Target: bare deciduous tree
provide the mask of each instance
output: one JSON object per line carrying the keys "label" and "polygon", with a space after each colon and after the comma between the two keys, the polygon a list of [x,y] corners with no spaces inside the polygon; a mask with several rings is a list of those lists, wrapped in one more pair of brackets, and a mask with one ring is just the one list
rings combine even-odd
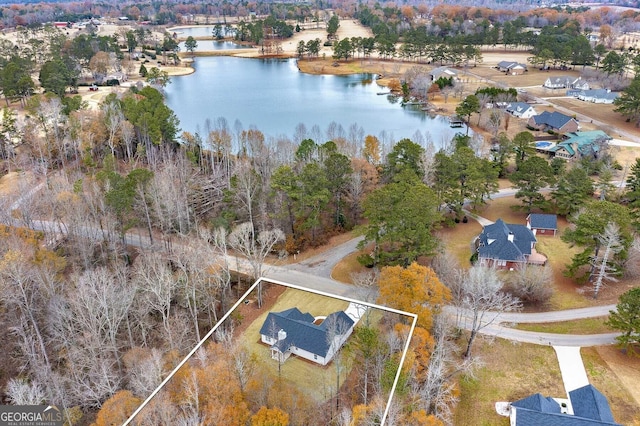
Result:
{"label": "bare deciduous tree", "polygon": [[7,398],[12,405],[38,405],[43,403],[47,396],[43,385],[35,380],[28,381],[28,380],[20,378],[11,378],[7,383],[5,391]]}
{"label": "bare deciduous tree", "polygon": [[524,302],[539,304],[544,304],[549,301],[553,293],[553,273],[550,265],[541,266],[526,264],[521,264],[514,273],[510,275],[506,288],[510,293]]}
{"label": "bare deciduous tree", "polygon": [[[255,237],[253,226],[249,223],[243,223],[235,228],[229,235],[228,241],[231,247],[245,257],[250,262],[254,281],[262,276],[265,260],[268,255],[276,244],[285,240],[285,234],[279,229],[275,229],[262,231]],[[262,285],[262,281],[260,281],[257,290],[257,296],[258,306],[261,307],[263,302]]]}
{"label": "bare deciduous tree", "polygon": [[619,227],[614,222],[609,222],[606,226],[603,233],[597,237],[604,250],[601,257],[594,258],[594,264],[595,270],[593,275],[596,279],[593,283],[593,298],[597,298],[600,291],[604,285],[604,281],[611,281],[616,282],[617,278],[613,275],[618,270],[609,264],[609,258],[623,250],[624,247],[621,240]]}
{"label": "bare deciduous tree", "polygon": [[468,359],[471,355],[472,346],[478,332],[490,325],[497,319],[500,313],[513,311],[522,308],[519,299],[501,291],[503,284],[499,279],[495,269],[479,265],[476,265],[469,269],[463,283],[464,288],[463,305],[466,311],[467,318],[470,322],[468,326],[470,333],[464,357]]}

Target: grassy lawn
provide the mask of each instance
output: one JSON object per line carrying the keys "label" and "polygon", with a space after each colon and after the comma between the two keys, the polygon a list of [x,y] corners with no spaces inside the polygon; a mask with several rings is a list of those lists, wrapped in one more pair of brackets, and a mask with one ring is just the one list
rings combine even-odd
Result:
{"label": "grassy lawn", "polygon": [[509,425],[509,419],[498,415],[493,404],[500,401],[515,401],[537,392],[547,396],[563,397],[566,395],[554,350],[550,347],[535,345],[513,343],[502,339],[488,340],[481,338],[475,344],[473,351],[483,362],[483,366],[476,371],[475,378],[460,378],[461,398],[456,408],[453,423],[457,425],[473,426],[478,425]]}
{"label": "grassy lawn", "polygon": [[[614,418],[618,423],[628,425],[633,424],[640,425],[640,409],[637,402],[638,378],[638,369],[639,364],[637,359],[628,359],[624,362],[630,365],[635,365],[635,371],[627,371],[625,379],[631,379],[633,383],[626,385],[621,381],[617,371],[611,369],[608,365],[606,359],[602,357],[602,352],[612,351],[611,347],[590,347],[581,349],[581,353],[589,381],[593,385],[605,395],[609,402]],[[629,387],[635,388],[636,393],[635,398],[629,393]],[[613,357],[613,355],[607,353],[606,356]]]}
{"label": "grassy lawn", "polygon": [[364,251],[357,251],[349,255],[341,260],[333,269],[331,274],[332,278],[338,281],[345,283],[352,284],[351,274],[368,270],[359,263],[357,259]]}
{"label": "grassy lawn", "polygon": [[607,327],[604,323],[607,317],[597,317],[577,320],[545,323],[526,323],[518,324],[513,328],[530,331],[546,333],[573,334],[594,334],[609,333],[613,331],[611,328]]}
{"label": "grassy lawn", "polygon": [[[317,401],[327,400],[331,395],[331,389],[335,389],[336,375],[334,362],[325,367],[293,356],[281,365],[281,377],[284,383],[306,393]],[[308,312],[315,316],[323,316],[333,312],[347,308],[348,302],[339,299],[327,297],[295,289],[287,289],[279,298],[270,311],[279,312],[295,306],[303,312]],[[241,338],[248,349],[255,355],[260,367],[270,372],[274,377],[278,377],[278,363],[270,357],[270,349],[265,345],[261,344],[259,331],[269,312],[265,312],[256,319],[246,330]],[[348,373],[345,369],[341,374],[341,384]]]}
{"label": "grassy lawn", "polygon": [[[475,355],[483,361],[483,366],[477,370],[474,379],[460,379],[461,399],[455,410],[454,424],[468,426],[483,425],[509,425],[508,418],[501,417],[495,412],[494,403],[500,401],[508,401],[512,402],[538,392],[544,396],[559,397],[567,397],[564,387],[555,353],[551,347],[535,345],[513,343],[502,339],[488,340],[480,339],[474,347]],[[600,355],[601,348],[582,348],[581,353],[590,383],[604,393],[610,404],[615,420],[622,424],[633,424],[634,420],[640,420],[637,404],[626,388]]]}

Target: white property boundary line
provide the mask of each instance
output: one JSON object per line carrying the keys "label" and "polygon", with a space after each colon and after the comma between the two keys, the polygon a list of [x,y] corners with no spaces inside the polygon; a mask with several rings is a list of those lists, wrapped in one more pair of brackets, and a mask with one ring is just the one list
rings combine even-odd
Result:
{"label": "white property boundary line", "polygon": [[351,303],[355,303],[401,315],[403,315],[413,318],[410,329],[389,396],[383,417],[382,416],[381,426],[385,423],[401,372],[416,324],[417,320],[417,314],[406,312],[383,306],[361,301],[316,290],[311,289],[269,278],[260,277],[232,307],[185,357],[169,374],[161,383],[143,402],[131,415],[123,425],[126,426],[132,423],[134,419],[179,370],[197,351],[213,334],[217,329],[231,314],[249,295],[256,287],[260,282],[271,283],[328,297],[340,299]]}

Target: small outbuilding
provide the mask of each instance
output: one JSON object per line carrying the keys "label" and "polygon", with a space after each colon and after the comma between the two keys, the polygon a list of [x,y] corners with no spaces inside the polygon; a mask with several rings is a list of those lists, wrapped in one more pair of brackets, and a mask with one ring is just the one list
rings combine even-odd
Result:
{"label": "small outbuilding", "polygon": [[550,235],[555,236],[557,232],[557,215],[553,214],[544,214],[532,213],[527,216],[526,221],[526,226],[532,231],[534,235]]}

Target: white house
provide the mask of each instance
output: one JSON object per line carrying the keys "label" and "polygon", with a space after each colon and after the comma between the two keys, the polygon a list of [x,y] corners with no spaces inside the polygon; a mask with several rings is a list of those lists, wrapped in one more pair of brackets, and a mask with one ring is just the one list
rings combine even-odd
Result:
{"label": "white house", "polygon": [[506,111],[515,117],[527,119],[537,114],[536,110],[530,105],[526,103],[522,102],[514,102],[507,105]]}
{"label": "white house", "polygon": [[576,97],[583,101],[595,103],[608,104],[612,104],[617,97],[619,96],[618,93],[611,92],[609,89],[593,89],[591,90],[582,90],[576,93]]}
{"label": "white house", "polygon": [[448,67],[444,66],[433,69],[429,74],[431,78],[431,81],[435,81],[442,77],[445,78],[449,78],[453,77],[455,80],[457,77],[457,71]]}
{"label": "white house", "polygon": [[549,77],[542,86],[551,89],[572,89],[589,90],[589,84],[580,77],[575,78],[570,76],[559,76],[555,77]]}
{"label": "white house", "polygon": [[526,65],[524,64],[513,61],[500,61],[497,65],[498,70],[505,73],[509,75],[520,75],[528,70]]}
{"label": "white house", "polygon": [[281,312],[270,312],[260,330],[261,341],[270,346],[271,358],[284,362],[293,354],[323,366],[328,364],[339,349],[351,335],[356,322],[343,311],[334,312],[326,317],[319,317],[315,318],[309,313],[303,313],[295,307]]}

